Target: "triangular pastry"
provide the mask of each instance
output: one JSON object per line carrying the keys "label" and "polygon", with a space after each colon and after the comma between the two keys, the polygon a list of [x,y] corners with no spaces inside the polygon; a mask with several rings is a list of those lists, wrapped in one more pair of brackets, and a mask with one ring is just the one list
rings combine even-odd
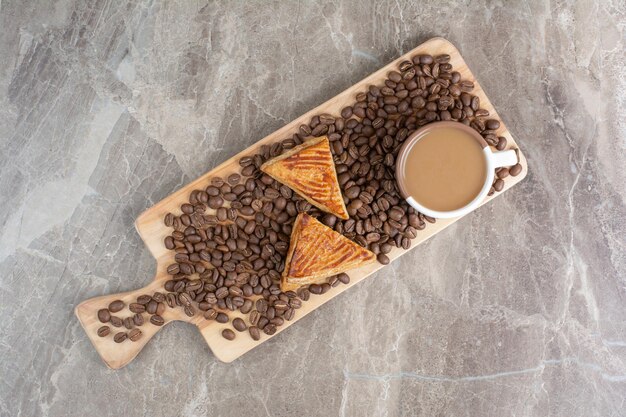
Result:
{"label": "triangular pastry", "polygon": [[305,213],[301,213],[297,217],[293,226],[289,248],[281,281],[281,291],[293,290],[301,286],[315,283],[319,284],[324,282],[326,278],[372,262],[376,259],[375,254],[357,244]]}
{"label": "triangular pastry", "polygon": [[293,148],[262,165],[261,170],[283,184],[291,188],[313,205],[342,219],[348,219],[349,217],[344,203],[336,173],[335,167],[327,136],[315,138]]}

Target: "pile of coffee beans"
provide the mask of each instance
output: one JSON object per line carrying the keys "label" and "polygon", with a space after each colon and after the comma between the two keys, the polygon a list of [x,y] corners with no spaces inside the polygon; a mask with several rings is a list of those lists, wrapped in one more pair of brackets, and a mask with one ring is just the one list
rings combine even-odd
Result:
{"label": "pile of coffee beans", "polygon": [[[130,331],[120,331],[113,334],[113,339],[116,343],[120,343],[128,339],[134,342],[139,340],[142,336],[142,332],[138,327],[144,324],[144,317],[139,313],[122,318],[113,314],[120,312],[127,306],[122,300],[115,300],[110,303],[107,308],[100,309],[97,313],[98,320],[103,324],[107,323],[116,328],[124,328]],[[104,325],[98,328],[97,333],[98,337],[105,337],[111,334],[111,327],[108,325]],[[133,304],[127,307],[133,312]],[[145,311],[145,306],[142,312]]]}
{"label": "pile of coffee beans", "polygon": [[[226,340],[234,340],[238,333],[247,331],[253,340],[259,340],[261,332],[271,336],[286,321],[292,320],[296,310],[312,295],[324,294],[334,286],[350,282],[347,274],[330,277],[327,283],[300,288],[297,292],[282,292],[279,285],[294,220],[299,213],[305,212],[320,219],[323,223],[376,254],[380,264],[389,264],[389,252],[396,246],[407,250],[419,231],[436,220],[414,210],[401,196],[395,180],[395,161],[400,148],[407,137],[419,127],[435,121],[456,121],[470,126],[479,132],[489,145],[499,150],[507,148],[506,138],[495,135],[501,122],[489,118],[489,112],[480,107],[480,97],[470,94],[475,86],[453,70],[449,55],[419,55],[400,64],[398,70],[390,72],[383,85],[370,85],[367,91],[357,93],[354,104],[343,108],[339,115],[321,114],[313,117],[308,124],[302,124],[292,136],[270,145],[262,145],[258,153],[239,159],[240,171],[225,178],[213,177],[205,188],[192,191],[187,203],[181,205],[179,214],[167,213],[163,223],[173,231],[164,240],[165,247],[174,252],[173,261],[166,269],[171,278],[164,283],[164,291],[138,297],[129,307],[134,316],[123,319],[111,315],[125,307],[121,301],[98,312],[99,321],[118,327],[125,326],[130,332],[117,332],[113,341],[120,343],[127,339],[137,341],[142,332],[134,327],[144,324],[143,313],[150,315],[149,323],[159,326],[165,324],[162,315],[165,308],[181,308],[190,318],[200,314],[206,319],[225,324],[230,321],[229,313],[239,311],[247,320],[237,317],[231,321],[232,329],[224,327],[221,333]],[[262,163],[311,138],[328,135],[345,204],[351,218],[344,220],[319,210],[288,188],[260,171]],[[503,190],[505,177],[518,175],[523,168],[518,164],[512,168],[498,168],[490,194]],[[98,335],[104,337],[110,334],[110,328],[105,325],[98,330]]]}

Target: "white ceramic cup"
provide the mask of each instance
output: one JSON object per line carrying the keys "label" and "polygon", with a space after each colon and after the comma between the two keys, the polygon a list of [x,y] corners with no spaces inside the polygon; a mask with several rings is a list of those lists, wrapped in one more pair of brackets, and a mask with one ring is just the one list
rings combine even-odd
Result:
{"label": "white ceramic cup", "polygon": [[[406,139],[398,155],[396,165],[396,177],[401,194],[411,206],[420,212],[430,217],[442,219],[459,217],[469,213],[480,205],[488,194],[494,179],[496,168],[514,165],[518,163],[518,157],[515,150],[510,150],[494,152],[492,151],[482,136],[474,129],[461,123],[452,121],[443,121],[428,124],[417,130]],[[487,174],[483,185],[480,191],[473,200],[463,207],[449,211],[436,211],[423,206],[409,195],[405,184],[412,179],[405,177],[404,171],[408,152],[417,141],[433,130],[439,128],[451,128],[458,129],[471,135],[482,147],[486,165]]]}

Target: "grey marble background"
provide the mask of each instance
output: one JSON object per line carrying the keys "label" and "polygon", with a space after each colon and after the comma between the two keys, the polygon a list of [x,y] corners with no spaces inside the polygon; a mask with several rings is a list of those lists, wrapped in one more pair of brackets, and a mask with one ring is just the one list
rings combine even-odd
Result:
{"label": "grey marble background", "polygon": [[[624,1],[465,1],[446,5],[439,1],[289,1],[259,2],[0,0],[0,384],[0,416],[203,416],[626,416],[626,94],[625,47],[626,7]],[[444,36],[457,45],[529,159],[530,175],[521,184],[309,316],[284,333],[231,364],[216,362],[195,328],[178,323],[165,328],[127,368],[113,372],[104,366],[73,315],[73,307],[85,298],[142,287],[153,276],[155,264],[132,227],[135,216],[187,182],[432,36]]]}

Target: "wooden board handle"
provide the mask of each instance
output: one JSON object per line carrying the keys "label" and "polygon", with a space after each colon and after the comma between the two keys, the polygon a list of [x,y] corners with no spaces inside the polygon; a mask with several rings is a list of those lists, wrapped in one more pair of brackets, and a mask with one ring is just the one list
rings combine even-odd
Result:
{"label": "wooden board handle", "polygon": [[[113,300],[122,300],[127,305],[122,311],[112,314],[123,319],[133,315],[126,307],[131,303],[136,302],[137,297],[143,294],[151,295],[156,291],[162,290],[162,283],[159,279],[142,288],[128,292],[97,297],[82,302],[75,309],[75,313],[98,353],[109,368],[118,369],[131,362],[148,342],[163,326],[157,326],[150,323],[148,313],[143,313],[144,324],[138,328],[142,331],[142,336],[136,343],[127,339],[121,343],[115,343],[112,336],[118,332],[129,332],[126,327],[115,327],[108,323],[101,323],[96,315],[99,309],[106,308]],[[167,309],[163,316],[166,324],[173,320],[180,319],[172,309]],[[111,333],[105,337],[98,337],[97,332],[98,328],[107,324],[111,329]]]}

